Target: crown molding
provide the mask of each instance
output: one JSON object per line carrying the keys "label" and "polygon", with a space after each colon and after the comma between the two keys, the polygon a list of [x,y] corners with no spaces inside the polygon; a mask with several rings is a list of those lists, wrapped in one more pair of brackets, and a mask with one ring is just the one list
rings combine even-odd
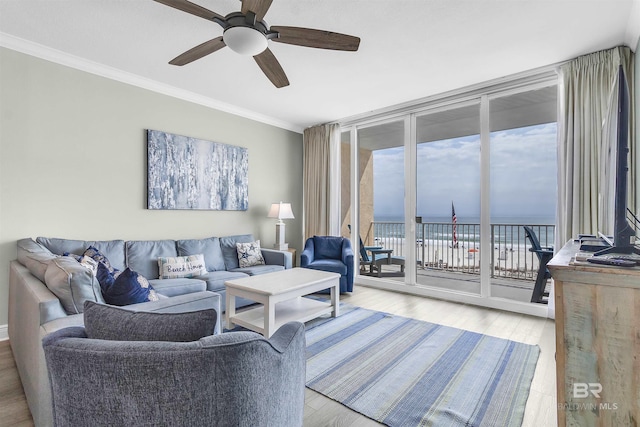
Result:
{"label": "crown molding", "polygon": [[303,127],[267,116],[182,89],[108,66],[73,55],[5,33],[0,32],[0,46],[12,50],[65,66],[117,81],[183,100],[228,113],[283,129],[299,133],[303,133]]}

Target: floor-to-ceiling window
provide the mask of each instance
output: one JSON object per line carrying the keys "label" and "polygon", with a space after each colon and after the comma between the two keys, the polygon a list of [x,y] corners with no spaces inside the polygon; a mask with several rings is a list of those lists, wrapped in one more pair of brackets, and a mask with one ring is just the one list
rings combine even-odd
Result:
{"label": "floor-to-ceiling window", "polygon": [[[537,272],[537,260],[524,236],[523,225],[532,226],[543,243],[553,242],[556,197],[556,80],[552,72],[543,76],[459,94],[384,115],[343,125],[343,173],[348,168],[350,176],[349,198],[342,197],[343,226],[358,223],[358,235],[351,234],[361,253],[358,282],[410,292],[541,315],[547,309],[529,302]],[[348,188],[343,176],[343,189]]]}

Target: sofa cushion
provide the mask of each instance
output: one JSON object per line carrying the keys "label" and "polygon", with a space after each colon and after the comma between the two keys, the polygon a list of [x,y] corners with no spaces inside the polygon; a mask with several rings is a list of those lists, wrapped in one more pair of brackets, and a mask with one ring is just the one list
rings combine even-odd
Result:
{"label": "sofa cushion", "polygon": [[113,268],[121,271],[126,268],[125,257],[125,242],[122,240],[112,240],[108,241],[88,241],[89,245],[96,249],[108,259],[110,264]]}
{"label": "sofa cushion", "polygon": [[242,268],[260,265],[264,265],[265,261],[261,252],[260,244],[260,240],[254,242],[244,243],[236,243],[238,260],[239,262],[239,267]]}
{"label": "sofa cushion", "polygon": [[239,268],[239,263],[237,249],[237,243],[247,243],[252,242],[255,240],[251,234],[246,234],[244,235],[239,235],[224,237],[220,238],[220,242],[226,270],[231,270]]}
{"label": "sofa cushion", "polygon": [[203,254],[196,254],[192,255],[175,257],[158,257],[159,279],[190,278],[203,275],[207,273]]}
{"label": "sofa cushion", "polygon": [[199,279],[187,278],[178,278],[176,279],[150,279],[149,282],[160,298],[161,295],[169,297],[208,290],[205,281]]}
{"label": "sofa cushion", "polygon": [[121,306],[150,301],[157,301],[158,297],[155,291],[146,278],[140,274],[128,268],[121,272],[111,273],[103,263],[98,263],[98,270],[97,275],[105,302],[109,304]]}
{"label": "sofa cushion", "polygon": [[203,254],[207,271],[214,271],[225,270],[225,265],[220,245],[220,241],[218,237],[209,237],[211,238],[200,239],[180,240],[176,241],[178,256],[184,256],[196,254]]}
{"label": "sofa cushion", "polygon": [[206,281],[207,290],[217,292],[224,290],[225,288],[224,281],[248,277],[246,273],[235,271],[228,271],[224,270],[222,271],[208,272],[206,275],[198,277],[198,279]]}
{"label": "sofa cushion", "polygon": [[125,245],[123,240],[89,241],[68,239],[54,238],[38,237],[37,242],[48,248],[52,253],[60,255],[67,252],[79,255],[83,255],[86,250],[91,246],[97,249],[109,259],[110,263],[115,269],[122,270],[125,268]]}
{"label": "sofa cushion", "polygon": [[209,309],[180,313],[161,313],[132,311],[112,306],[87,302],[84,311],[84,320],[85,330],[88,338],[93,339],[128,341],[162,341],[183,342],[196,341],[205,336],[213,335],[217,319],[216,309]]}
{"label": "sofa cushion", "polygon": [[85,301],[104,302],[99,283],[91,270],[77,262],[74,258],[66,256],[60,256],[50,261],[47,267],[44,278],[45,284],[50,291],[58,297],[65,311],[69,314],[75,314],[82,313]]}
{"label": "sofa cushion", "polygon": [[18,261],[22,264],[36,277],[43,282],[45,281],[45,272],[50,261],[58,257],[58,255],[54,254],[44,246],[36,242],[30,238],[26,238],[17,241],[17,255]]}
{"label": "sofa cushion", "polygon": [[231,271],[238,272],[247,274],[251,276],[256,275],[263,274],[280,271],[284,270],[284,266],[278,265],[268,265],[259,265],[235,269]]}
{"label": "sofa cushion", "polygon": [[149,240],[143,241],[126,241],[126,266],[141,274],[148,279],[155,279],[159,277],[159,272],[157,259],[160,257],[178,257],[175,240],[159,240],[155,241]]}

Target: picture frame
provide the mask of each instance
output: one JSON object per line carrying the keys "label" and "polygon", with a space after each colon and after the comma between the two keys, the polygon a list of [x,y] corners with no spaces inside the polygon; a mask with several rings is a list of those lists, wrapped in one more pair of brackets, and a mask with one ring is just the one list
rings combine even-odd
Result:
{"label": "picture frame", "polygon": [[153,210],[225,210],[244,211],[248,209],[248,148],[225,144],[149,129],[147,133],[147,208]]}

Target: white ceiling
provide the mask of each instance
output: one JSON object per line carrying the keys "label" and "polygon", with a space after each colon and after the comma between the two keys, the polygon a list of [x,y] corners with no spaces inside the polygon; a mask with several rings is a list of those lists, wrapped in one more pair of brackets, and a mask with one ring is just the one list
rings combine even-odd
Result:
{"label": "white ceiling", "polygon": [[[277,90],[262,73],[252,58],[240,56],[229,49],[224,49],[183,67],[167,65],[169,60],[196,45],[223,34],[217,24],[149,0],[0,0],[0,45],[198,102],[296,131],[315,124],[329,122],[567,60],[585,54],[623,44],[635,49],[640,33],[640,0],[275,0],[265,19],[268,24],[308,27],[355,35],[361,38],[360,51],[348,52],[313,49],[271,42],[270,47],[288,76],[291,85]],[[192,0],[222,15],[241,9],[239,0]]]}

